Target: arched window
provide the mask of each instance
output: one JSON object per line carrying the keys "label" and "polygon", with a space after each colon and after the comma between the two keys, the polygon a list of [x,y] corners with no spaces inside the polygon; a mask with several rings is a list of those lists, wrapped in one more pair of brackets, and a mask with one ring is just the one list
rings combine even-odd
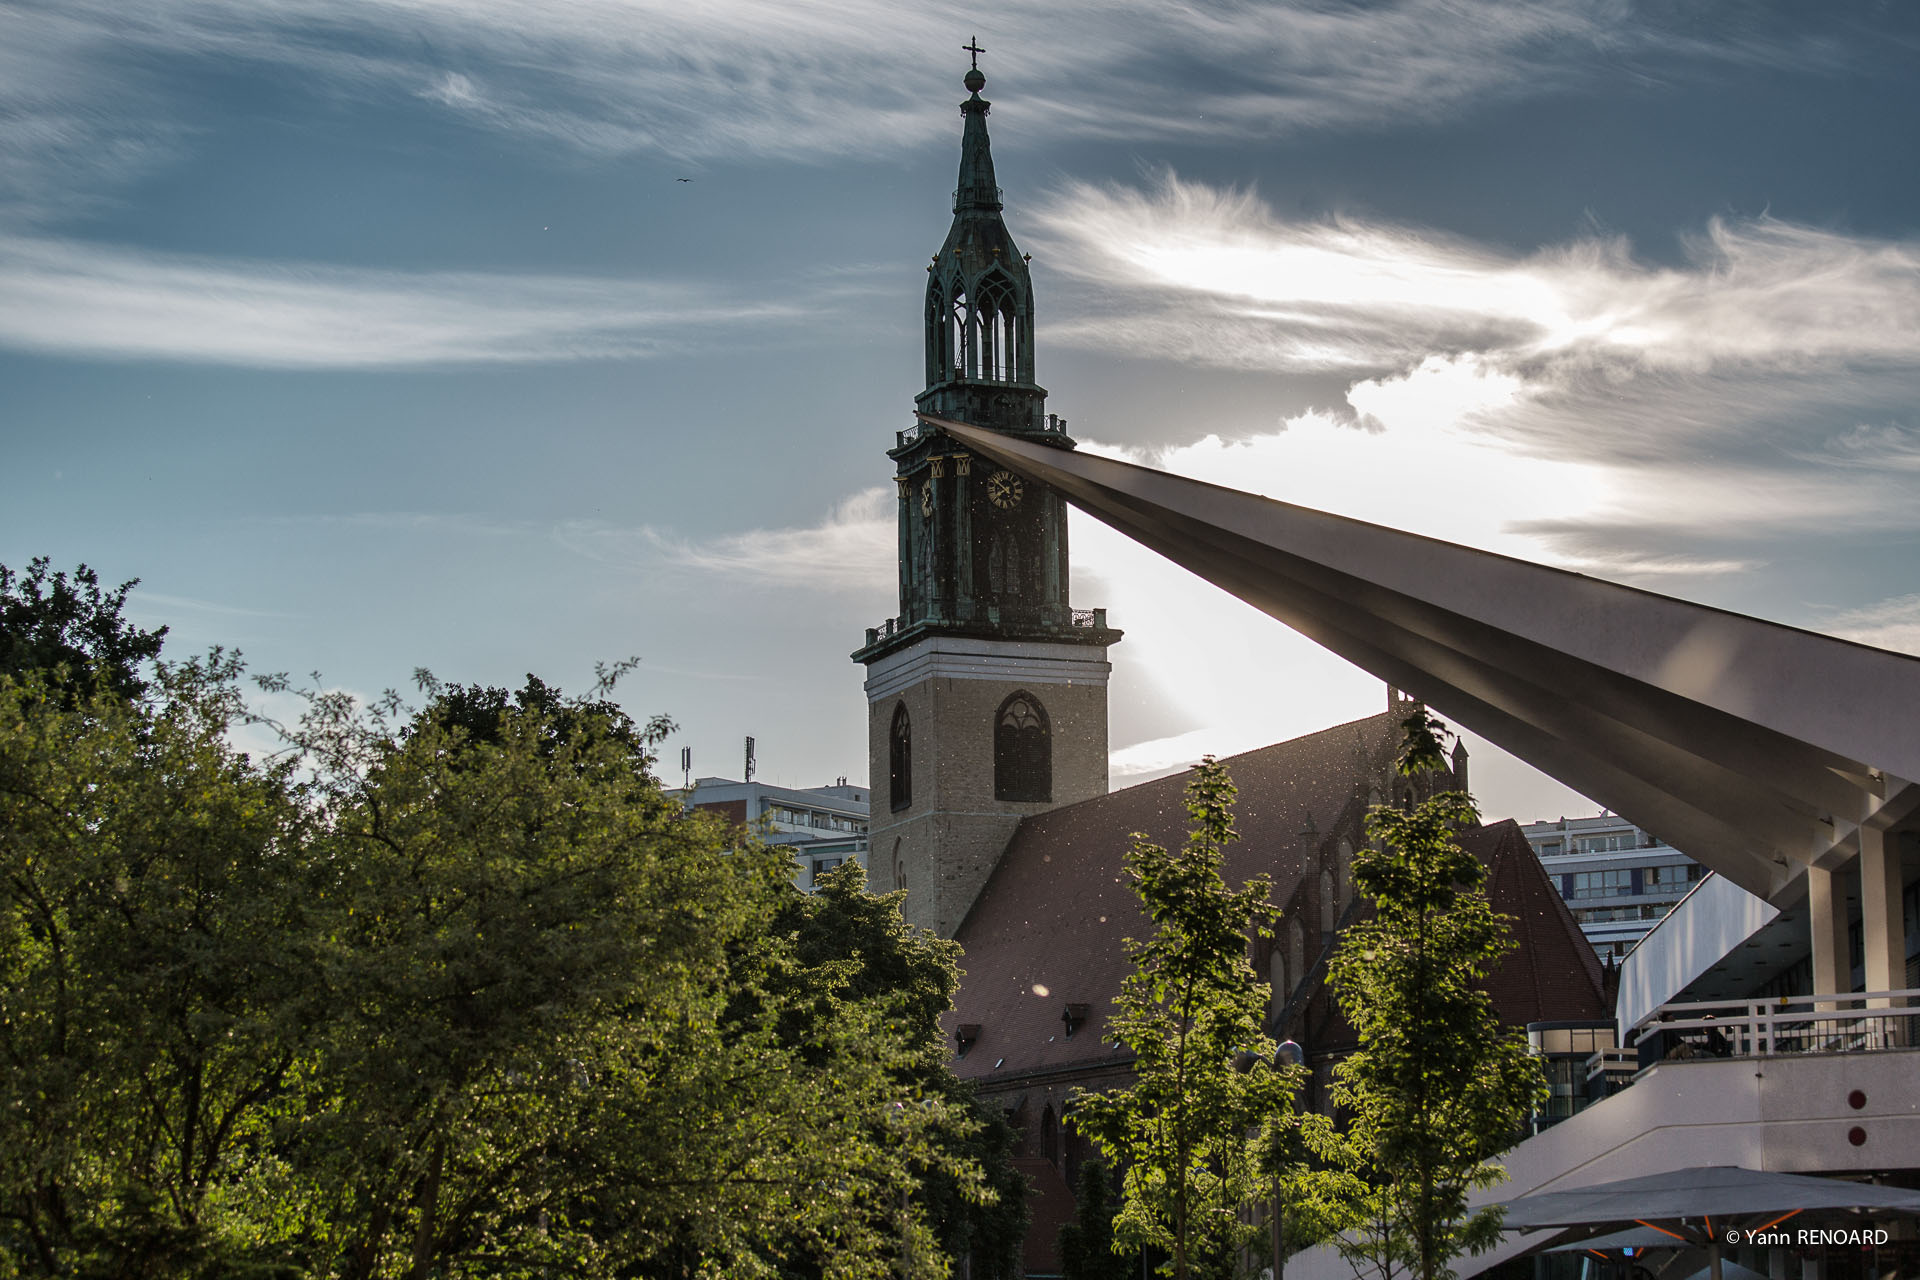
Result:
{"label": "arched window", "polygon": [[891,810],[896,812],[909,808],[912,802],[911,736],[910,718],[903,701],[897,707],[892,720],[889,738],[889,789]]}
{"label": "arched window", "polygon": [[934,280],[929,283],[927,329],[929,377],[936,382],[950,376],[951,357],[948,347],[950,335],[946,319],[945,294],[940,281]]}
{"label": "arched window", "polygon": [[1032,695],[1022,691],[1011,696],[1001,704],[996,714],[993,734],[995,799],[1005,801],[1051,801],[1051,750],[1050,729],[1044,708]]}
{"label": "arched window", "polygon": [[1296,916],[1289,922],[1288,935],[1287,960],[1289,973],[1295,976],[1296,981],[1305,976],[1304,965],[1304,934],[1300,919]]}
{"label": "arched window", "polygon": [[1057,1122],[1053,1108],[1049,1102],[1043,1110],[1041,1124],[1041,1152],[1044,1159],[1051,1163],[1058,1161],[1058,1141]]}
{"label": "arched window", "polygon": [[971,303],[963,287],[956,284],[951,294],[950,309],[951,321],[948,330],[947,349],[954,375],[961,377],[970,377],[977,352],[977,344]]}
{"label": "arched window", "polygon": [[893,848],[892,855],[893,890],[903,890],[907,887],[906,882],[905,870],[902,861],[902,852],[903,840],[896,838]]}
{"label": "arched window", "polygon": [[1338,843],[1336,867],[1338,901],[1343,905],[1353,896],[1352,867],[1353,847],[1350,841],[1343,839]]}
{"label": "arched window", "polygon": [[1004,272],[993,272],[969,290],[961,278],[937,282],[929,290],[929,341],[938,349],[930,352],[946,375],[985,381],[1016,382],[1026,361],[1022,347],[1028,341],[1026,321],[1018,312],[1019,289]]}
{"label": "arched window", "polygon": [[1016,348],[1014,288],[1004,276],[992,275],[982,282],[976,304],[980,336],[980,354],[976,377],[987,380],[1010,381],[1015,379]]}
{"label": "arched window", "polygon": [[1323,870],[1320,877],[1321,915],[1321,928],[1323,933],[1332,933],[1335,928],[1337,916],[1332,873],[1328,870]]}
{"label": "arched window", "polygon": [[1291,991],[1285,955],[1276,946],[1271,953],[1269,963],[1272,994],[1272,1006],[1276,1012],[1284,1003]]}

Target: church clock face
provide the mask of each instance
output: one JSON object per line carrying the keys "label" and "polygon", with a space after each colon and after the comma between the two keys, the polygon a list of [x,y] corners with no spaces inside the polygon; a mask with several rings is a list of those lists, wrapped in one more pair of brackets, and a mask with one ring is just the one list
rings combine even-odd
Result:
{"label": "church clock face", "polygon": [[933,486],[930,480],[923,482],[920,491],[920,504],[923,517],[930,518],[933,512],[934,506]]}
{"label": "church clock face", "polygon": [[1018,505],[1023,495],[1023,487],[1021,479],[1013,473],[1004,469],[995,472],[987,480],[987,491],[989,499],[997,508],[1010,509]]}

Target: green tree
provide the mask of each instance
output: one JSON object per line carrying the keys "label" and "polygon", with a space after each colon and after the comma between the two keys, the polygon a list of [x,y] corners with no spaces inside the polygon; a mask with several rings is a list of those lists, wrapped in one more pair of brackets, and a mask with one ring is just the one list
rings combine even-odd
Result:
{"label": "green tree", "polygon": [[1081,1165],[1076,1193],[1075,1217],[1061,1228],[1058,1239],[1058,1251],[1065,1280],[1129,1280],[1135,1273],[1133,1258],[1114,1251],[1113,1220],[1118,1208],[1114,1198],[1111,1176],[1104,1162],[1090,1158]]}
{"label": "green tree", "polygon": [[734,845],[719,819],[688,813],[658,790],[630,720],[589,699],[559,700],[536,680],[521,694],[444,690],[397,731],[334,698],[318,697],[300,738],[322,773],[334,867],[328,984],[344,1010],[329,1032],[326,1087],[307,1104],[303,1166],[320,1172],[341,1277],[440,1275],[455,1264],[554,1268],[582,1275],[778,1275],[788,1256],[811,1258],[823,1277],[888,1275],[904,1240],[913,1275],[937,1275],[942,1255],[923,1218],[896,1209],[919,1167],[966,1168],[943,1159],[931,1136],[955,1120],[942,1099],[910,1097],[899,1082],[922,1048],[894,998],[866,998],[857,960],[808,956],[788,926],[797,892],[788,855],[752,842]]}
{"label": "green tree", "polygon": [[1262,876],[1233,891],[1221,878],[1224,847],[1237,836],[1230,823],[1234,789],[1226,769],[1208,756],[1196,769],[1185,802],[1195,825],[1184,848],[1173,854],[1138,836],[1128,858],[1128,873],[1156,931],[1148,941],[1128,941],[1134,970],[1124,982],[1112,1033],[1135,1052],[1136,1083],[1128,1089],[1083,1096],[1072,1111],[1072,1123],[1124,1171],[1122,1209],[1115,1223],[1116,1247],[1130,1250],[1151,1247],[1170,1255],[1163,1269],[1180,1279],[1229,1267],[1232,1253],[1258,1236],[1258,1227],[1240,1221],[1241,1206],[1268,1193],[1275,1127],[1290,1124],[1295,1073],[1273,1066],[1274,1044],[1261,1030],[1267,992],[1248,965],[1249,936],[1269,936],[1277,913],[1267,902],[1271,884]]}
{"label": "green tree", "polygon": [[[1373,918],[1347,929],[1330,963],[1329,978],[1340,1007],[1357,1032],[1360,1048],[1334,1069],[1333,1103],[1346,1120],[1340,1129],[1323,1117],[1307,1117],[1306,1138],[1326,1167],[1299,1179],[1296,1209],[1333,1237],[1344,1254],[1387,1277],[1406,1270],[1425,1280],[1445,1280],[1451,1259],[1492,1246],[1499,1238],[1499,1210],[1468,1211],[1467,1196],[1505,1176],[1493,1158],[1519,1138],[1527,1116],[1545,1092],[1544,1079],[1521,1031],[1502,1025],[1481,983],[1513,944],[1483,890],[1483,867],[1456,839],[1457,830],[1479,817],[1469,796],[1448,790],[1406,809],[1377,806],[1367,822],[1380,847],[1357,852],[1352,868],[1356,889],[1376,906]],[[1417,783],[1444,768],[1444,728],[1422,709],[1403,722],[1405,738],[1397,770]]]}
{"label": "green tree", "polygon": [[143,1277],[247,1274],[286,1259],[285,1239],[271,1215],[250,1216],[243,1207],[277,1197],[285,1166],[270,1151],[273,1103],[301,1073],[301,1030],[318,1016],[303,886],[312,872],[299,793],[287,765],[259,766],[233,754],[224,735],[238,708],[231,661],[163,668],[153,704],[130,703],[102,690],[82,698],[41,671],[0,679],[0,1274]]}
{"label": "green tree", "polygon": [[507,698],[473,730],[438,701],[413,714],[391,698],[370,709],[341,694],[313,695],[285,756],[253,761],[226,745],[242,706],[233,661],[161,667],[155,694],[137,703],[97,690],[77,705],[40,673],[0,678],[0,1274],[97,1277],[774,1276],[795,1270],[833,1280],[946,1274],[939,1231],[910,1193],[941,1176],[974,1204],[991,1198],[962,1145],[978,1132],[958,1100],[907,1086],[926,1063],[928,1011],[951,986],[895,992],[897,974],[858,955],[815,955],[804,946],[788,856],[748,843],[661,795],[628,723],[581,699]]}
{"label": "green tree", "polygon": [[550,759],[559,744],[586,730],[601,733],[627,749],[634,771],[652,780],[653,748],[675,728],[668,718],[657,715],[645,725],[638,724],[616,703],[605,696],[621,676],[639,663],[633,658],[612,668],[601,666],[593,695],[573,700],[532,673],[528,673],[524,687],[512,693],[501,687],[445,685],[426,670],[415,671],[415,680],[431,698],[424,717],[444,727],[464,729],[470,740],[498,744],[513,715],[536,714],[543,725],[542,753]]}
{"label": "green tree", "polygon": [[[1011,1163],[1016,1134],[994,1109],[978,1104],[971,1084],[954,1075],[938,1017],[951,1009],[960,976],[958,944],[907,924],[901,914],[904,891],[878,896],[868,890],[864,867],[850,860],[821,877],[813,894],[793,894],[778,918],[777,929],[792,938],[806,974],[840,966],[850,973],[846,997],[874,1006],[907,1033],[911,1052],[891,1072],[898,1093],[920,1107],[934,1106],[942,1120],[929,1130],[929,1158],[911,1165],[913,1203],[942,1253],[951,1260],[968,1259],[974,1280],[1000,1280],[1018,1275],[1027,1222],[1027,1182]],[[814,1017],[823,1012],[799,990],[786,992],[795,1009]],[[803,1039],[806,1034],[796,1022],[792,1034]]]}
{"label": "green tree", "polygon": [[158,657],[167,628],[141,632],[123,617],[126,596],[139,580],[132,579],[112,591],[102,590],[96,572],[83,563],[70,576],[65,570],[49,575],[49,558],[36,556],[23,574],[0,564],[0,672],[19,674],[32,670],[46,670],[48,682],[72,698],[90,692],[97,684],[124,697],[139,697],[145,690],[144,666]]}

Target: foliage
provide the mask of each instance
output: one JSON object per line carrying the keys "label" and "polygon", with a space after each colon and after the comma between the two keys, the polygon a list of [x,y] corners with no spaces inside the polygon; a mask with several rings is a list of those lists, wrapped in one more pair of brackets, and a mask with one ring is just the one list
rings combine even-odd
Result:
{"label": "foliage", "polygon": [[155,696],[131,703],[98,690],[76,704],[42,674],[0,679],[0,1276],[775,1276],[945,1275],[940,1225],[909,1194],[941,1178],[968,1204],[990,1201],[964,1099],[927,1073],[932,1022],[952,990],[951,956],[904,938],[896,954],[834,952],[821,939],[887,913],[850,878],[837,898],[809,906],[792,884],[792,862],[665,798],[647,769],[656,735],[590,699],[567,699],[534,680],[522,694],[432,686],[426,710],[313,693],[282,757],[256,762],[227,745],[242,708],[236,662],[161,665]]}
{"label": "foliage", "polygon": [[158,657],[167,628],[141,632],[123,617],[126,596],[139,580],[130,580],[111,592],[102,590],[96,572],[83,563],[70,575],[63,570],[50,576],[48,557],[35,557],[23,575],[0,564],[0,671],[17,675],[34,670],[47,672],[45,680],[71,698],[84,695],[98,685],[125,698],[138,698],[146,688],[141,668]]}
{"label": "foliage", "polygon": [[[632,766],[641,774],[651,771],[651,749],[674,729],[670,720],[657,716],[644,726],[636,724],[618,704],[605,697],[571,699],[530,672],[524,688],[512,694],[500,687],[444,685],[425,669],[415,671],[415,680],[432,697],[424,717],[444,727],[464,729],[470,740],[499,744],[506,726],[516,716],[536,716],[543,726],[540,751],[549,761],[560,744],[591,728],[628,749]],[[614,670],[602,669],[595,694],[608,692],[617,678],[638,663],[631,658]]]}
{"label": "foliage", "polygon": [[0,678],[0,1273],[118,1276],[244,1274],[244,1263],[276,1256],[272,1219],[233,1220],[222,1207],[276,1181],[281,1167],[263,1149],[273,1120],[267,1104],[300,1073],[294,1046],[316,1003],[307,979],[315,961],[297,887],[313,871],[297,798],[285,767],[261,769],[234,758],[221,737],[237,707],[231,665],[217,661],[167,671],[160,708],[149,710],[100,691],[77,701],[64,680]]}
{"label": "foliage", "polygon": [[1090,1158],[1081,1165],[1077,1189],[1075,1218],[1061,1228],[1058,1239],[1058,1251],[1065,1280],[1129,1280],[1135,1273],[1132,1257],[1114,1252],[1113,1219],[1119,1206],[1114,1199],[1111,1175],[1104,1162]]}
{"label": "foliage", "polygon": [[1173,854],[1138,836],[1128,859],[1129,874],[1156,932],[1148,941],[1128,941],[1135,970],[1124,982],[1112,1033],[1134,1051],[1137,1081],[1128,1089],[1084,1096],[1071,1113],[1071,1122],[1124,1171],[1122,1210],[1114,1225],[1116,1248],[1156,1248],[1171,1256],[1163,1269],[1180,1278],[1219,1270],[1259,1229],[1240,1220],[1240,1207],[1270,1188],[1267,1155],[1278,1147],[1273,1129],[1290,1124],[1296,1073],[1273,1066],[1274,1044],[1261,1030],[1267,993],[1248,964],[1249,935],[1269,936],[1277,913],[1267,902],[1269,882],[1259,877],[1232,891],[1220,876],[1224,846],[1237,837],[1231,826],[1232,785],[1226,769],[1209,757],[1197,767],[1187,791],[1187,809],[1195,824],[1184,848]]}
{"label": "foliage", "polygon": [[[865,869],[851,860],[821,877],[813,894],[793,894],[776,921],[776,930],[792,939],[802,974],[840,969],[850,976],[843,998],[881,1010],[907,1034],[910,1051],[892,1070],[893,1085],[905,1106],[918,1107],[930,1117],[928,1151],[905,1168],[915,1183],[912,1202],[924,1217],[930,1243],[946,1258],[969,1257],[974,1280],[996,1280],[1017,1275],[1027,1222],[1025,1179],[1010,1165],[1015,1135],[1005,1120],[976,1101],[971,1085],[955,1076],[948,1065],[949,1053],[936,1019],[950,1007],[959,982],[958,944],[906,924],[900,912],[904,892],[879,897],[867,891]],[[832,1003],[810,998],[804,990],[783,991],[789,1013],[787,1035],[798,1043],[808,1043],[818,1020],[844,1016]]]}
{"label": "foliage", "polygon": [[[1373,918],[1347,929],[1330,963],[1330,981],[1342,1011],[1358,1033],[1359,1049],[1334,1069],[1333,1102],[1347,1122],[1341,1130],[1321,1116],[1305,1119],[1306,1138],[1327,1167],[1299,1178],[1292,1210],[1333,1236],[1344,1254],[1388,1277],[1403,1269],[1428,1280],[1448,1278],[1451,1259],[1492,1246],[1499,1238],[1499,1210],[1467,1211],[1468,1192],[1493,1185],[1504,1175],[1492,1159],[1515,1141],[1546,1086],[1521,1032],[1502,1026],[1481,983],[1512,943],[1482,888],[1484,870],[1456,839],[1458,827],[1478,820],[1470,797],[1450,790],[1404,810],[1381,805],[1369,816],[1369,831],[1381,846],[1354,855],[1355,888],[1376,904]],[[1422,709],[1407,719],[1399,771],[1418,781],[1444,765],[1443,728]]]}

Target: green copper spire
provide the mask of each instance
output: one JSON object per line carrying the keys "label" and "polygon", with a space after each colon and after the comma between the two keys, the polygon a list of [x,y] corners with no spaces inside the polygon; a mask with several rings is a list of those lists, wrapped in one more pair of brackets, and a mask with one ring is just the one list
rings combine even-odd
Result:
{"label": "green copper spire", "polygon": [[958,184],[955,194],[954,213],[959,214],[971,211],[1000,212],[1003,207],[995,177],[986,120],[991,104],[980,96],[979,91],[985,84],[985,76],[976,67],[967,73],[964,82],[972,96],[960,106],[965,119]]}
{"label": "green copper spire", "polygon": [[[899,501],[899,614],[871,632],[857,659],[868,663],[934,634],[1100,647],[1119,639],[1098,610],[1078,614],[1068,606],[1067,508],[1061,495],[990,462],[934,428],[922,423],[899,433],[892,450]],[[944,242],[928,264],[924,314],[926,387],[914,400],[920,413],[1071,450],[1065,421],[1046,413],[1046,390],[1035,381],[1033,286],[1028,262],[1006,227],[990,149],[983,75],[976,66],[967,72],[961,159],[952,220]]]}
{"label": "green copper spire", "polygon": [[921,411],[1004,430],[1038,432],[1044,430],[1044,392],[1034,383],[1032,286],[1027,263],[1004,224],[986,120],[990,105],[979,93],[986,79],[976,66],[965,73],[971,96],[960,106],[964,121],[958,184],[949,234],[930,267],[927,300],[927,391],[918,400]]}

